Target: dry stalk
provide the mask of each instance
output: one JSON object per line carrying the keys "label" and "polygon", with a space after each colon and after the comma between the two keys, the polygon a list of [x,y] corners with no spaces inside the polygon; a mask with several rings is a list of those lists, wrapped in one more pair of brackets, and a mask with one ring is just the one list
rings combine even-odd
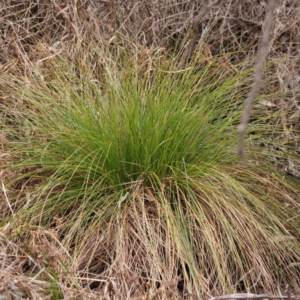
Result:
{"label": "dry stalk", "polygon": [[261,39],[261,43],[255,68],[254,81],[243,111],[241,121],[238,128],[239,134],[239,140],[237,150],[237,154],[241,156],[243,162],[246,163],[245,147],[245,143],[246,131],[248,123],[250,118],[252,105],[259,91],[260,86],[263,74],[263,68],[265,59],[268,52],[269,42],[269,37],[271,33],[272,26],[274,17],[274,12],[276,5],[277,0],[273,0],[269,2],[267,10],[264,32]]}

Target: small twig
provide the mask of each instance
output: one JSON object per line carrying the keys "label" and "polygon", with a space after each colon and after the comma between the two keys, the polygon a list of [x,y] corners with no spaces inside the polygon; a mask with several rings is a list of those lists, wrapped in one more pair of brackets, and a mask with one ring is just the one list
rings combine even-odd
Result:
{"label": "small twig", "polygon": [[260,86],[263,74],[263,68],[265,59],[268,51],[269,37],[271,32],[274,16],[274,12],[276,5],[277,0],[271,0],[268,6],[266,20],[264,30],[261,40],[260,50],[259,51],[257,61],[255,68],[254,81],[243,111],[241,121],[238,128],[239,134],[239,140],[237,150],[237,154],[241,156],[243,162],[246,163],[245,147],[245,143],[246,131],[248,123],[250,118],[252,105],[258,93]]}
{"label": "small twig", "polygon": [[287,287],[287,294],[288,300],[291,300],[293,296],[291,294],[291,288],[289,284]]}
{"label": "small twig", "polygon": [[199,24],[208,11],[210,6],[208,2],[210,1],[203,1],[202,6],[202,8],[192,21],[192,28],[193,32],[192,39],[189,46],[185,53],[184,53],[180,63],[179,66],[181,68],[185,66],[192,54],[196,45],[200,35]]}
{"label": "small twig", "polygon": [[208,300],[230,300],[237,299],[241,300],[252,299],[300,299],[300,296],[290,296],[292,295],[286,296],[280,296],[264,294],[257,294],[243,293],[240,293],[236,294],[232,294],[214,297],[213,297]]}

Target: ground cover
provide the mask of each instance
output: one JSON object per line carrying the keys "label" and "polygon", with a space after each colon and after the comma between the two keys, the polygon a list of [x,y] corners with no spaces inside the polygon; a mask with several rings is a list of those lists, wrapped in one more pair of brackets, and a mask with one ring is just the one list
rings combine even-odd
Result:
{"label": "ground cover", "polygon": [[[294,292],[299,292],[300,207],[297,168],[299,157],[297,145],[298,141],[296,88],[286,86],[282,78],[294,70],[292,66],[284,75],[277,73],[293,57],[291,53],[280,57],[273,55],[266,64],[262,88],[254,106],[247,136],[247,165],[242,164],[235,152],[238,140],[237,130],[242,110],[253,80],[254,50],[248,45],[249,52],[230,46],[217,53],[214,44],[200,38],[189,54],[190,45],[181,38],[165,41],[169,35],[165,32],[162,37],[155,33],[151,48],[139,35],[132,36],[134,21],[125,26],[139,4],[128,13],[128,20],[120,22],[118,9],[110,10],[120,28],[110,35],[109,21],[101,28],[96,21],[94,3],[87,7],[69,2],[64,5],[53,2],[51,6],[30,2],[29,7],[21,5],[6,5],[6,11],[30,13],[30,22],[17,18],[17,14],[5,15],[4,19],[13,16],[12,28],[23,28],[29,35],[18,33],[22,39],[4,46],[15,48],[14,57],[2,57],[4,71],[0,78],[2,195],[1,202],[1,234],[2,282],[1,291],[3,298],[58,299],[194,299],[244,291],[277,293],[283,283],[293,286]],[[50,36],[61,36],[59,43],[50,40],[45,31],[53,16],[62,18]],[[185,27],[193,40],[196,30]],[[191,7],[181,7],[182,11],[191,12]],[[9,27],[2,27],[5,32],[13,34]],[[157,42],[169,44],[166,50]],[[115,4],[112,0],[106,8],[110,9]],[[218,26],[212,22],[211,33]],[[208,7],[212,13],[217,6]]]}

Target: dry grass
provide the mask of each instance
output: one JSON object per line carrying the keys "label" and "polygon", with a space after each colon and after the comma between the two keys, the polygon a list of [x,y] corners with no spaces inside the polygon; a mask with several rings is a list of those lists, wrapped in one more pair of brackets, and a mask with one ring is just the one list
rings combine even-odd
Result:
{"label": "dry grass", "polygon": [[[78,240],[72,235],[64,236],[65,227],[71,228],[68,219],[58,215],[53,218],[51,229],[26,224],[13,230],[3,225],[0,240],[0,299],[182,299],[209,298],[226,287],[219,287],[224,278],[217,280],[218,271],[211,268],[209,261],[204,265],[207,250],[201,241],[195,241],[203,253],[197,257],[205,268],[199,272],[199,284],[198,291],[189,280],[191,270],[182,265],[182,250],[176,248],[176,237],[183,245],[185,237],[175,236],[165,229],[169,226],[162,212],[165,208],[155,197],[150,189],[145,189],[137,183],[131,192],[132,204],[116,216],[114,222],[103,224],[102,228],[83,227]],[[202,54],[201,63],[208,64],[218,55],[224,56],[223,68],[229,68],[246,59],[250,65],[256,52],[265,16],[266,3],[262,1],[212,1],[207,11],[195,27],[195,19],[203,6],[202,1],[142,1],[119,1],[115,0],[99,1],[39,1],[29,0],[23,1],[3,0],[0,5],[0,73],[13,75],[41,76],[43,68],[50,71],[53,58],[66,54],[83,65],[91,59],[89,51],[96,44],[107,44],[111,49],[112,56],[119,57],[118,47],[136,52],[140,62],[141,72],[151,72],[155,66],[157,57],[163,53],[176,51],[181,57],[181,65],[186,65],[197,48],[200,40]],[[278,112],[271,122],[284,129],[277,135],[271,133],[262,149],[269,147],[283,154],[274,156],[272,160],[282,171],[295,177],[300,178],[299,147],[299,131],[300,107],[299,96],[300,66],[299,62],[300,1],[282,1],[278,2],[268,58],[273,61],[266,74],[269,84],[262,89],[267,93],[272,92],[278,96],[267,99],[259,99],[254,106],[254,120],[260,111]],[[39,182],[23,180],[14,192],[8,188],[10,179],[19,174],[10,174],[10,165],[15,158],[9,150],[7,137],[1,126],[0,145],[0,160],[2,193],[0,197],[0,218],[5,219],[9,216],[14,216],[16,204],[29,201],[32,190]],[[263,275],[265,281],[259,282],[264,270],[250,269],[243,274],[228,274],[235,279],[230,291],[235,292],[250,288],[254,291],[266,287],[268,292],[276,292],[267,281],[267,274]],[[289,209],[298,210],[299,199],[297,195],[291,195],[292,200],[286,203],[286,192],[283,187],[274,189],[275,193],[282,191],[275,198],[283,200]],[[12,123],[10,110],[0,112],[1,119]],[[95,61],[94,66],[100,76],[106,65]],[[12,99],[10,95],[1,93],[0,104]],[[278,287],[283,283],[298,285],[298,278],[293,282],[277,282]],[[7,84],[1,80],[0,89],[5,90]],[[200,227],[196,223],[191,226],[196,232]],[[224,237],[216,235],[216,243]],[[270,193],[273,187],[264,187]],[[246,285],[256,281],[256,286]],[[223,260],[229,259],[224,252]],[[86,49],[86,53],[81,53],[81,49]],[[270,273],[270,281],[275,279]],[[296,268],[296,264],[287,267]]]}

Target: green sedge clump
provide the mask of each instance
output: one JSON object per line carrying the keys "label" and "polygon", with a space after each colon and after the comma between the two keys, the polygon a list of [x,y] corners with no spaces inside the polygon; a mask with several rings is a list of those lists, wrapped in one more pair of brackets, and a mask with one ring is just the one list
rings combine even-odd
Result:
{"label": "green sedge clump", "polygon": [[11,168],[15,175],[14,179],[15,187],[22,183],[30,192],[30,197],[24,197],[15,205],[17,217],[10,223],[17,228],[25,223],[53,228],[55,218],[60,217],[63,225],[56,230],[64,248],[70,250],[75,262],[94,273],[92,260],[100,254],[106,257],[97,271],[114,276],[124,264],[131,265],[133,273],[140,273],[147,277],[166,282],[173,276],[182,275],[185,285],[200,295],[204,289],[213,292],[228,293],[242,280],[246,286],[253,287],[257,280],[271,290],[273,280],[281,279],[290,281],[299,275],[295,263],[299,261],[300,231],[296,209],[300,207],[295,185],[280,174],[269,161],[270,153],[258,145],[268,142],[270,134],[280,134],[281,128],[269,122],[274,116],[261,111],[255,111],[255,118],[250,125],[247,143],[249,166],[241,166],[235,151],[237,144],[237,126],[251,83],[251,70],[242,70],[242,66],[219,67],[224,60],[216,58],[209,62],[202,60],[200,54],[184,69],[176,69],[176,59],[161,57],[151,62],[139,64],[137,55],[130,56],[119,49],[119,55],[115,57],[108,50],[94,48],[88,56],[72,61],[64,57],[52,59],[51,65],[30,76],[15,79],[4,92],[14,96],[2,108],[10,111],[10,118],[2,123],[10,139],[9,147],[15,158]]}

